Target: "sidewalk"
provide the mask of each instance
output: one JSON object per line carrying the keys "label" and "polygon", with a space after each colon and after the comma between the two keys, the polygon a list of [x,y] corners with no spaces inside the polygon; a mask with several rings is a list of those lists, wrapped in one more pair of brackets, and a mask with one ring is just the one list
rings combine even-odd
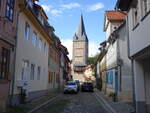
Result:
{"label": "sidewalk", "polygon": [[49,93],[41,97],[35,99],[25,104],[21,104],[14,107],[10,107],[7,112],[8,113],[27,113],[27,112],[31,113],[35,110],[38,109],[48,103],[52,101],[56,98],[57,98],[58,95],[60,95],[60,92],[49,92]]}
{"label": "sidewalk", "polygon": [[133,107],[133,106],[130,105],[125,103],[119,102],[114,102],[112,101],[101,92],[97,89],[95,91],[96,96],[101,100],[99,101],[101,101],[105,104],[106,108],[109,108],[110,109],[112,113],[136,113],[133,111],[135,111]]}

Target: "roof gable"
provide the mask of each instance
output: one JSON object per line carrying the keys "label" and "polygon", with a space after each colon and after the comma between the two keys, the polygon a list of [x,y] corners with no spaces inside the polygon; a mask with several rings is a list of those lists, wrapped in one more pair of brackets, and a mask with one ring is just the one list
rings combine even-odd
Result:
{"label": "roof gable", "polygon": [[124,20],[126,15],[125,16],[126,12],[121,12],[113,10],[111,11],[106,11],[105,14],[108,20],[112,22],[115,21],[123,21]]}

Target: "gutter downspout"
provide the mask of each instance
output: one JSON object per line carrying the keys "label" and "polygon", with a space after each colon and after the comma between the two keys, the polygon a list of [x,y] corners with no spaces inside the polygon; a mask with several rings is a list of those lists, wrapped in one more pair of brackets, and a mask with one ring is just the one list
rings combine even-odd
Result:
{"label": "gutter downspout", "polygon": [[126,18],[126,25],[127,39],[127,45],[128,53],[128,57],[131,61],[131,66],[132,80],[133,94],[133,105],[136,110],[136,106],[135,93],[135,83],[134,70],[133,59],[130,55],[130,45],[129,32],[129,25],[128,27],[129,23],[129,19],[128,14],[126,14],[118,9],[116,7],[116,10],[123,14],[127,15]]}
{"label": "gutter downspout", "polygon": [[[121,70],[121,66],[122,65],[118,64],[118,60],[120,59],[120,51],[119,47],[120,49],[119,37],[118,36],[114,36],[116,37],[117,45],[117,49],[116,47],[117,51],[117,62],[118,76],[118,81],[117,82],[119,83],[117,87],[119,88],[116,90],[118,90],[117,93],[117,100],[119,95],[118,94],[118,92],[121,92],[122,87],[121,89],[122,77]],[[118,30],[116,32],[118,35]],[[116,75],[115,74],[115,76],[116,76]],[[119,86],[120,87],[118,87],[118,86]]]}
{"label": "gutter downspout", "polygon": [[[15,53],[14,58],[15,56],[14,61],[14,70],[12,84],[11,89],[11,93],[10,104],[12,107],[13,103],[12,105],[14,94],[14,89],[15,81],[15,77],[16,63],[16,59],[17,61],[16,55],[17,51],[18,37],[18,26],[19,20],[19,16],[22,11],[20,9],[17,13],[17,18],[16,31],[16,35],[15,48]],[[18,3],[16,4],[18,5]],[[20,6],[18,6],[18,7],[19,7]]]}
{"label": "gutter downspout", "polygon": [[128,57],[131,61],[131,66],[132,80],[133,94],[133,105],[136,110],[136,106],[135,93],[135,83],[134,70],[133,58],[130,56],[130,45],[129,32],[129,25],[128,27],[129,23],[129,19],[128,14],[126,19],[127,21],[126,28],[127,32],[126,30],[127,34],[127,41],[128,53]]}

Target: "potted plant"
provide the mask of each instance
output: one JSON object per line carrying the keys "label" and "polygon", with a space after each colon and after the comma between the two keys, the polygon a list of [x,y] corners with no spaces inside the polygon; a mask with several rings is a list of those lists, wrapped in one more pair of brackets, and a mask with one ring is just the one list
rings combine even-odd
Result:
{"label": "potted plant", "polygon": [[112,99],[112,101],[116,102],[116,93],[112,92],[109,94],[110,99],[111,97]]}

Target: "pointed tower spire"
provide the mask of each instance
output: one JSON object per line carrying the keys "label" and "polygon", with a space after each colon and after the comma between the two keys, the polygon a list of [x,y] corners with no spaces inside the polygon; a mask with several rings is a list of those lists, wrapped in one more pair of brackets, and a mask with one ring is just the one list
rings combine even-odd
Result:
{"label": "pointed tower spire", "polygon": [[81,14],[80,24],[78,28],[78,32],[77,33],[82,36],[83,34],[84,33],[85,33],[84,21],[83,20],[83,15]]}
{"label": "pointed tower spire", "polygon": [[74,40],[83,40],[88,41],[88,39],[86,33],[84,24],[83,15],[81,13],[80,25],[79,23],[78,29],[74,37]]}

